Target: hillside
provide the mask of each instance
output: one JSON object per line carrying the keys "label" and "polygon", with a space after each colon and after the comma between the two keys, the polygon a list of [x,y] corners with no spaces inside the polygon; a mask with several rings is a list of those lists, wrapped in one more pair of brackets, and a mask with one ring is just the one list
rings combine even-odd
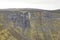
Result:
{"label": "hillside", "polygon": [[38,9],[34,9],[30,8],[32,9],[28,8],[22,8],[20,9],[0,9],[0,40],[60,40],[60,10],[46,10]]}

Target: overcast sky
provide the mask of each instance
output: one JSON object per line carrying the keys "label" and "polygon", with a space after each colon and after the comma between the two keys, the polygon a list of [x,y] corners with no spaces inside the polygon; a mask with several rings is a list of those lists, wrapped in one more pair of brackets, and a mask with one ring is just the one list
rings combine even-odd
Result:
{"label": "overcast sky", "polygon": [[40,9],[51,10],[60,9],[60,0],[0,0],[0,9],[13,8],[35,8]]}

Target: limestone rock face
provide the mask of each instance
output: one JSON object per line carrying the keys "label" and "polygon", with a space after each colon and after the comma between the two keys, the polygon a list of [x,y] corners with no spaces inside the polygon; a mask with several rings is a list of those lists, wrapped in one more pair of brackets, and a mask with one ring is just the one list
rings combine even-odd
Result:
{"label": "limestone rock face", "polygon": [[48,10],[34,9],[1,9],[0,12],[0,40],[60,40],[60,11],[58,10],[54,10],[50,11],[52,10]]}

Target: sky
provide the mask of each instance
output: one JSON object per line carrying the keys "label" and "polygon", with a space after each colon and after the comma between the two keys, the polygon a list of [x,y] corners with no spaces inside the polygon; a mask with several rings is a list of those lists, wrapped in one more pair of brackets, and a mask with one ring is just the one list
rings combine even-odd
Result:
{"label": "sky", "polygon": [[60,5],[58,4],[60,4],[60,0],[0,0],[0,9],[4,9],[13,8],[33,8],[40,9],[49,10],[53,10],[60,9]]}

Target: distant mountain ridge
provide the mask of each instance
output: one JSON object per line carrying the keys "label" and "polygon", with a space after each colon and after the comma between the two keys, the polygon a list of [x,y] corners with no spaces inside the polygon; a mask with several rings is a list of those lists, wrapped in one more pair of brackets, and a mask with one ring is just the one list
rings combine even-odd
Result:
{"label": "distant mountain ridge", "polygon": [[22,10],[33,11],[31,10],[38,11],[60,11],[60,9],[52,10],[48,10],[42,9],[30,8],[10,8],[6,9],[0,9],[0,11],[17,11]]}

